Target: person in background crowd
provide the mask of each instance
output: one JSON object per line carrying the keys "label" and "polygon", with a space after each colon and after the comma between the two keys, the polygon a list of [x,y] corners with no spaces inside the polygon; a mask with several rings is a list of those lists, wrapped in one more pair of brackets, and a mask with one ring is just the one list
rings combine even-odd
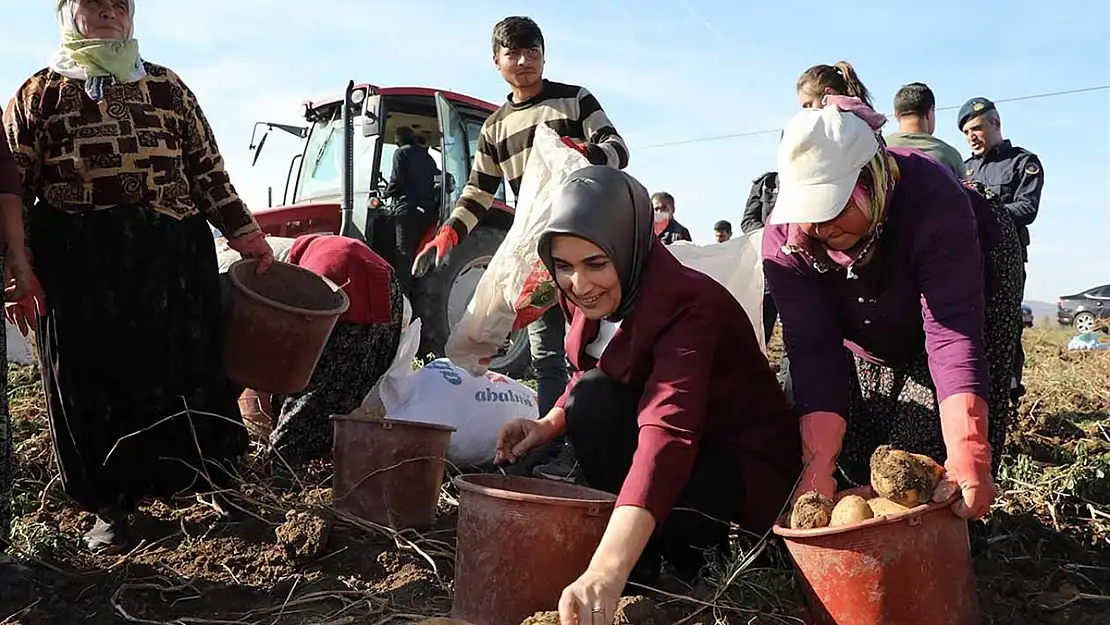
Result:
{"label": "person in background crowd", "polygon": [[[544,124],[559,134],[568,146],[580,151],[592,164],[624,169],[630,160],[628,148],[595,96],[583,87],[546,80],[543,76],[546,50],[542,30],[528,17],[510,16],[496,23],[492,36],[493,63],[512,90],[505,103],[486,120],[482,128],[470,177],[451,216],[420,254],[416,264],[416,278],[442,262],[446,254],[476,227],[487,212],[500,185],[506,180],[514,194],[518,194],[527,163],[535,127]],[[554,306],[528,328],[532,361],[536,376],[540,415],[545,414],[562,394],[566,386],[568,374],[564,344],[566,322],[559,307]],[[568,476],[574,467],[573,453],[560,438],[546,451],[554,459],[535,468],[536,474],[543,476]]]}
{"label": "person in background crowd", "polygon": [[438,220],[435,178],[439,170],[434,160],[429,154],[427,148],[420,145],[412,128],[402,125],[395,130],[395,141],[398,147],[393,153],[391,178],[382,196],[393,201],[392,209],[396,220],[396,260],[394,264],[395,274],[403,292],[411,297],[411,270],[417,246],[424,235]]}
{"label": "person in background crowd", "polygon": [[259,259],[258,272],[266,272],[274,257],[258,225],[230,181],[210,127],[192,91],[170,69],[142,60],[133,34],[134,0],[63,0],[55,4],[63,42],[48,67],[35,73],[18,89],[3,115],[6,134],[21,175],[33,269],[42,290],[30,289],[7,311],[18,323],[35,329],[56,462],[65,494],[98,519],[83,541],[91,550],[116,553],[128,547],[128,516],[143,499],[227,486],[248,440],[235,399],[240,391],[224,376],[222,358],[223,314],[214,239],[208,225],[215,225],[242,256]]}
{"label": "person in background crowd", "polygon": [[661,241],[666,245],[672,244],[678,241],[693,241],[689,230],[674,219],[675,205],[674,197],[670,193],[661,191],[654,193],[651,197],[651,201],[654,211],[654,230]]}
{"label": "person in background crowd", "polygon": [[824,97],[831,95],[848,96],[858,98],[870,107],[873,107],[871,95],[858,76],[853,66],[844,60],[831,65],[816,65],[806,70],[797,81],[796,90],[802,108],[821,108],[824,104]]}
{"label": "person in background crowd", "polygon": [[[778,187],[778,172],[771,171],[765,173],[754,181],[750,190],[741,224],[743,234],[748,234],[764,227],[777,199]],[[777,319],[778,311],[765,280],[763,303],[763,320],[764,340],[765,344],[770,341]]]}
{"label": "person in background crowd", "polygon": [[1012,408],[1007,387],[1019,322],[1021,259],[1017,234],[1001,203],[957,182],[942,164],[915,150],[885,147],[878,132],[885,118],[855,98],[828,96],[825,108],[801,111],[789,121],[778,154],[779,196],[763,239],[764,272],[779,309],[807,466],[796,493],[815,489],[830,497],[837,488],[837,468],[850,486],[870,483],[869,458],[882,443],[929,456],[945,465],[949,479],[962,493],[953,510],[966,519],[987,515],[995,495],[994,481]]}
{"label": "person in background crowd", "polygon": [[[3,254],[0,258],[0,272],[4,277],[5,300],[14,302],[23,299],[27,293],[41,294],[41,287],[36,283],[32,285],[33,276],[30,266],[29,254],[26,247],[23,223],[22,190],[20,173],[5,138],[0,137],[0,242],[4,247]],[[13,461],[13,435],[7,397],[7,343],[5,337],[0,358],[3,374],[0,378],[0,568],[11,562],[5,551],[9,538],[12,514]],[[5,323],[3,334],[8,330]]]}
{"label": "person in background crowd", "polygon": [[730,222],[726,220],[720,220],[714,224],[714,234],[717,243],[722,243],[731,239],[732,235],[732,226]]}
{"label": "person in background crowd", "polygon": [[[1016,225],[1022,248],[1022,261],[1028,263],[1028,247],[1031,242],[1029,228],[1037,217],[1044,181],[1043,167],[1037,155],[1004,139],[1002,135],[1000,117],[994,103],[984,97],[974,97],[964,104],[958,113],[958,126],[965,136],[973,154],[964,163],[964,176],[969,180],[982,184],[1000,198]],[[1012,401],[1018,402],[1025,391],[1022,381],[1025,359],[1019,331],[1010,386]],[[1022,266],[1021,289],[1023,298],[1026,273]]]}
{"label": "person in background crowd", "polygon": [[273,468],[277,476],[284,477],[285,462],[297,467],[317,458],[326,457],[332,452],[332,431],[331,416],[347,414],[359,406],[366,395],[391,364],[399,344],[403,307],[400,287],[389,264],[361,241],[341,236],[312,234],[298,237],[291,248],[288,261],[327,278],[337,285],[343,285],[350,302],[349,308],[337,321],[306,389],[297,393],[272,398],[279,417],[270,437],[271,446],[286,462],[277,461]]}
{"label": "person in background crowd", "polygon": [[783,508],[801,470],[798,427],[743,308],[723,286],[701,272],[683,266],[654,235],[648,191],[630,175],[610,168],[590,166],[573,173],[554,195],[551,218],[538,242],[538,254],[557,281],[560,304],[571,321],[566,349],[577,371],[564,396],[542,420],[516,420],[503,426],[497,445],[497,462],[511,462],[564,431],[569,434],[589,486],[618,495],[615,509],[588,569],[564,591],[558,606],[562,623],[612,623],[617,603],[628,581],[654,585],[665,559],[685,582],[693,583],[709,557],[728,555],[730,521],[757,535],[766,532]]}
{"label": "person in background crowd", "polygon": [[886,136],[887,146],[911,148],[920,150],[952,170],[957,179],[962,179],[964,170],[963,159],[957,150],[934,135],[936,127],[935,97],[931,89],[923,83],[913,82],[901,87],[894,97],[894,113],[899,125],[899,131]]}

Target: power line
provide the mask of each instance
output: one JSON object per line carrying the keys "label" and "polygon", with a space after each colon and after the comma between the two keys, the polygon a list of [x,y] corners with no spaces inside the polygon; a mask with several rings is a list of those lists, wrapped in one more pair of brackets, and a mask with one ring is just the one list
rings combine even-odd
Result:
{"label": "power line", "polygon": [[[634,149],[640,150],[725,140],[749,137],[770,134],[776,134],[783,132],[781,128],[718,135],[639,146]],[[1047,98],[1091,92],[1110,89],[1110,84],[1083,88],[1013,97],[993,100],[995,104]],[[963,104],[941,107],[937,107],[937,111],[955,110],[960,108]]]}

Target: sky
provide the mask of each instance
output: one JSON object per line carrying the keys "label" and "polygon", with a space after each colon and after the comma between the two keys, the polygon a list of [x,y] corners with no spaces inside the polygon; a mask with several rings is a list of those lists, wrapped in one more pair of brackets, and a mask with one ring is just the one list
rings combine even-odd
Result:
{"label": "sky", "polygon": [[[629,171],[653,191],[665,190],[676,196],[676,218],[690,229],[696,242],[711,243],[713,222],[728,218],[737,230],[751,181],[774,166],[778,133],[675,145],[659,145],[714,136],[780,128],[799,108],[793,88],[799,75],[812,64],[851,61],[883,111],[889,112],[894,93],[904,82],[923,81],[935,91],[939,107],[958,106],[974,95],[999,99],[1110,85],[1110,3],[1104,0],[1012,1],[1003,4],[936,1],[930,3],[794,0],[758,3],[717,0],[520,0],[510,3],[481,0],[189,0],[137,0],[136,33],[144,59],[174,69],[194,91],[214,129],[233,182],[251,207],[266,207],[268,186],[280,200],[290,157],[300,151],[296,139],[275,132],[253,168],[248,145],[254,121],[299,122],[302,101],[340,93],[349,79],[385,86],[428,86],[460,92],[500,104],[509,92],[492,63],[490,35],[493,24],[508,14],[529,15],[542,26],[547,44],[546,78],[586,86],[599,100],[631,148]],[[1033,225],[1026,298],[1054,302],[1060,296],[1110,282],[1110,89],[999,104],[1005,137],[1040,156],[1046,178],[1039,217]],[[50,1],[0,0],[0,96],[6,102],[28,76],[44,66],[60,40]],[[938,111],[938,135],[968,157],[968,148],[956,126],[956,110]]]}

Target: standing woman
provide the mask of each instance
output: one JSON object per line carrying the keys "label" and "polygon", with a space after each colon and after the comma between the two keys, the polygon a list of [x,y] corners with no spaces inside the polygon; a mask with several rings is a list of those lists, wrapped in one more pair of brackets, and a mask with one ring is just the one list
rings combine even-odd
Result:
{"label": "standing woman", "polygon": [[821,108],[824,104],[824,97],[832,95],[846,96],[857,98],[873,109],[871,95],[858,76],[853,66],[846,61],[840,61],[832,65],[816,65],[806,70],[798,80],[796,89],[802,108]]}
{"label": "standing woman", "polygon": [[49,65],[22,84],[4,113],[4,126],[22,177],[32,264],[46,299],[41,317],[34,313],[26,295],[11,311],[17,320],[35,327],[55,454],[65,492],[98,520],[84,541],[94,551],[117,552],[128,546],[127,519],[143,499],[227,485],[233,464],[248,442],[237,408],[236,390],[223,374],[221,305],[215,249],[209,222],[223,233],[242,255],[261,259],[260,271],[267,270],[274,257],[258,226],[230,183],[210,128],[193,94],[172,70],[141,60],[132,31],[134,0],[60,0],[57,11],[63,43]]}

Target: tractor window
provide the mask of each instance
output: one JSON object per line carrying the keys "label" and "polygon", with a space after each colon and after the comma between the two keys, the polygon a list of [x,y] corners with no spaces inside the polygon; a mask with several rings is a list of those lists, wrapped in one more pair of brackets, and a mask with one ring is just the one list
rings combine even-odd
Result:
{"label": "tractor window", "polygon": [[[477,154],[477,148],[483,122],[478,120],[468,119],[466,122],[466,131],[469,143],[471,158],[471,168],[473,168],[475,155]],[[503,179],[501,185],[495,195],[495,199],[505,202],[509,202],[506,198],[506,185]]]}
{"label": "tractor window", "polygon": [[[307,142],[304,159],[301,164],[300,178],[294,202],[335,197],[341,195],[342,167],[342,126],[338,107],[333,117],[313,123]],[[360,128],[356,126],[354,134],[355,194],[365,196],[371,190],[372,166],[377,137],[363,137]]]}

